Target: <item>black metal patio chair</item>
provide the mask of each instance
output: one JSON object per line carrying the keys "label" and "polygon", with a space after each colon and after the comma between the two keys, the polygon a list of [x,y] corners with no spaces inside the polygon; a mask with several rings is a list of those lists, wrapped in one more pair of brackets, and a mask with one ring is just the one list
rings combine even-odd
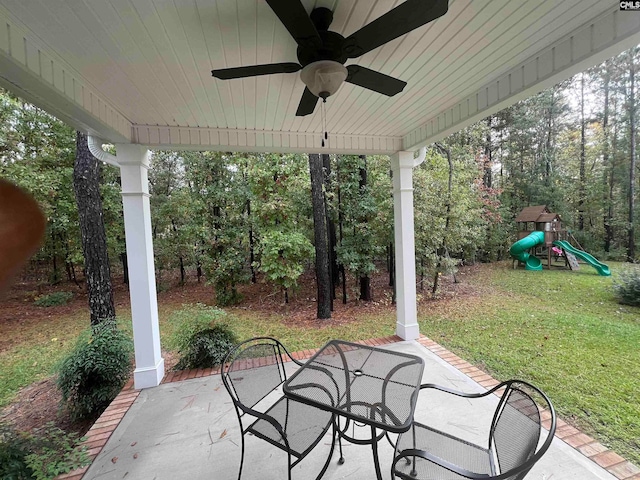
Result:
{"label": "black metal patio chair", "polygon": [[[221,372],[223,382],[232,399],[237,414],[241,432],[241,459],[238,480],[241,478],[245,451],[245,435],[249,433],[285,451],[288,457],[288,479],[291,480],[291,471],[319,442],[333,423],[333,417],[330,413],[290,399],[280,394],[275,390],[287,379],[284,364],[285,355],[298,365],[303,363],[293,358],[279,340],[268,337],[257,337],[238,344],[227,353]],[[324,474],[332,456],[335,442],[335,429],[334,429],[330,453],[318,479]],[[247,414],[253,421],[245,427],[242,422]],[[259,408],[265,403],[269,404],[263,408]]]}
{"label": "black metal patio chair", "polygon": [[[399,436],[391,469],[392,477],[407,480],[456,480],[460,479],[489,480],[522,480],[550,446],[556,429],[556,416],[554,408],[546,395],[535,387],[523,381],[511,380],[502,383],[483,393],[473,394],[460,392],[433,384],[423,384],[420,389],[434,389],[453,395],[473,400],[498,392],[499,398],[489,429],[487,446],[477,445],[415,421],[410,430]],[[540,439],[543,430],[541,410],[546,410],[550,421],[548,433],[542,445]]]}

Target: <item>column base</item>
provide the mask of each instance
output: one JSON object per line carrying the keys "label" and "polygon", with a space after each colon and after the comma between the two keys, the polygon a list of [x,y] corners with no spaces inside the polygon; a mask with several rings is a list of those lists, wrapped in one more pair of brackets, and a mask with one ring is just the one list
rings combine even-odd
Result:
{"label": "column base", "polygon": [[154,367],[138,368],[134,369],[134,389],[140,389],[154,387],[159,385],[164,377],[165,373],[164,359],[160,358],[159,362]]}
{"label": "column base", "polygon": [[419,328],[419,324],[415,323],[407,325],[397,322],[396,327],[396,335],[400,337],[405,340],[415,340],[420,337]]}

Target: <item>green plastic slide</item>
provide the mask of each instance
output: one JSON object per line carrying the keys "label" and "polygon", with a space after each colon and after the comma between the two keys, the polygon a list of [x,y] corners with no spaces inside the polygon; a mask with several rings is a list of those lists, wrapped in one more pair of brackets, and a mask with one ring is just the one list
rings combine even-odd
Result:
{"label": "green plastic slide", "polygon": [[544,233],[540,231],[534,231],[529,235],[514,243],[509,250],[510,255],[525,264],[525,270],[533,270],[538,271],[543,269],[541,260],[527,252],[530,249],[536,246],[544,243]]}
{"label": "green plastic slide", "polygon": [[594,257],[588,253],[584,251],[578,249],[574,247],[566,241],[554,241],[552,244],[559,247],[581,259],[587,263],[591,266],[597,271],[599,275],[606,276],[611,276],[610,268],[605,264],[599,261]]}

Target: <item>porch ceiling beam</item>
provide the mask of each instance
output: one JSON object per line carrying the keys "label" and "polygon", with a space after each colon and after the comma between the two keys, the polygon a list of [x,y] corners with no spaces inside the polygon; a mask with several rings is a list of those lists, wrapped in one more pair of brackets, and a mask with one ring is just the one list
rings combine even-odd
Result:
{"label": "porch ceiling beam", "polygon": [[402,138],[389,136],[347,135],[329,133],[324,148],[322,144],[323,135],[319,133],[306,133],[259,130],[201,128],[173,127],[142,125],[133,125],[133,142],[147,146],[152,149],[207,150],[244,152],[319,153],[366,154],[384,154],[389,155],[401,150]]}
{"label": "porch ceiling beam", "polygon": [[559,41],[515,67],[501,77],[486,84],[475,92],[430,119],[403,137],[403,150],[416,150],[421,147],[431,144],[519,101],[527,98],[561,81],[640,43],[640,13],[633,11],[620,11],[616,9],[575,30]]}
{"label": "porch ceiling beam", "polygon": [[0,86],[11,91],[25,100],[45,110],[75,128],[100,137],[112,143],[127,143],[131,141],[131,123],[122,115],[74,70],[45,46],[39,44],[17,21],[13,21],[7,13],[0,9]]}

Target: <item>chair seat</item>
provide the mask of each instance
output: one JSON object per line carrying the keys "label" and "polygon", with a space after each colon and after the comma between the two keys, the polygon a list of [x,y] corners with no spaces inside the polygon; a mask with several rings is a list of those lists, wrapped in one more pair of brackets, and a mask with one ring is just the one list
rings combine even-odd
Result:
{"label": "chair seat", "polygon": [[[492,467],[491,454],[489,450],[418,423],[414,422],[412,429],[400,435],[397,445],[398,452],[408,449],[419,449],[427,452],[461,468],[475,473],[491,475],[495,473]],[[411,473],[414,468],[413,462],[408,463],[401,459],[396,465],[395,474],[401,478],[427,480],[457,480],[466,478],[431,462],[422,458],[415,458],[415,471],[417,475]]]}
{"label": "chair seat", "polygon": [[[331,424],[332,414],[290,399],[283,397],[272,406],[265,413],[279,422],[287,436],[292,455],[300,458],[305,456],[320,440]],[[281,436],[269,421],[259,419],[248,427],[248,431],[261,438],[286,451],[286,446]]]}

